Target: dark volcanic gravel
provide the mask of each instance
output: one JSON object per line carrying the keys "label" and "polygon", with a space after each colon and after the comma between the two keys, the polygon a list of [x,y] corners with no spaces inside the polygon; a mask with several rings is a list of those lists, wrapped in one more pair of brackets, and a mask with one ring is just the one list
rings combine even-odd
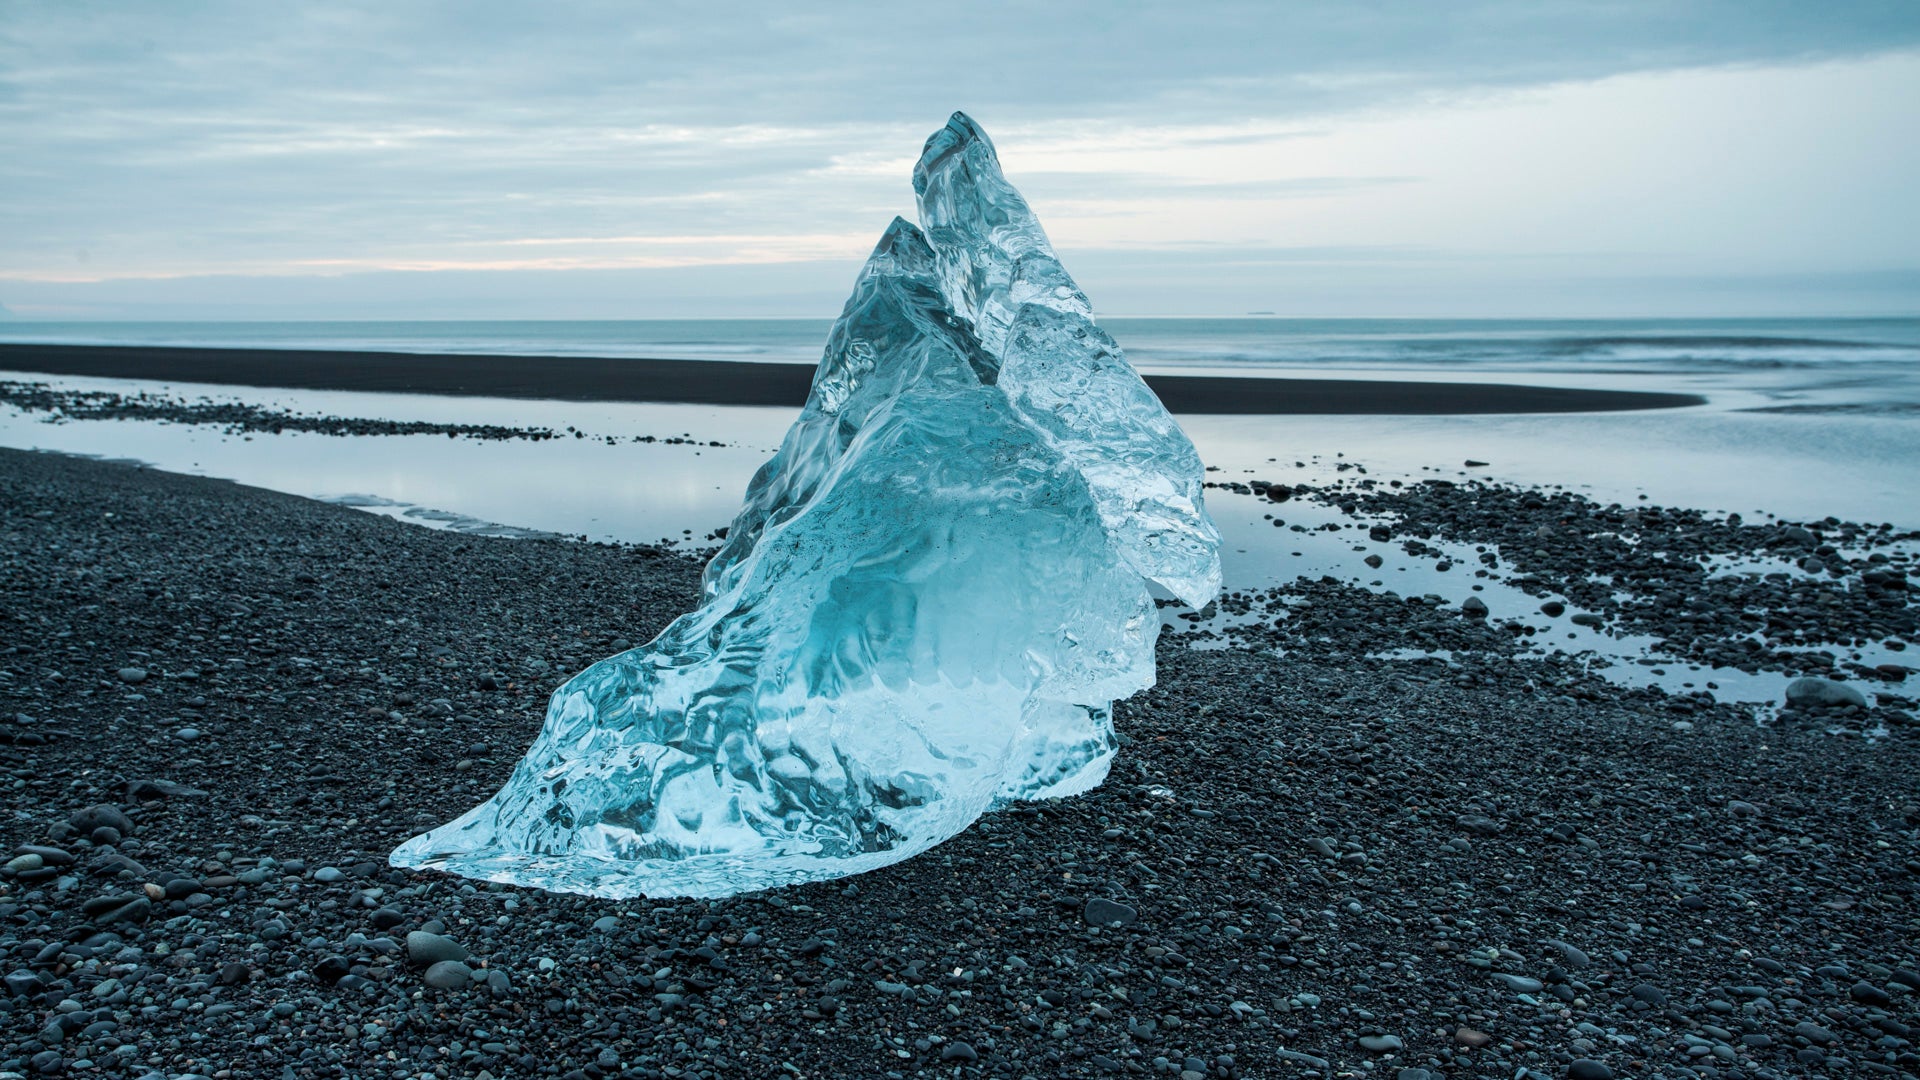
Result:
{"label": "dark volcanic gravel", "polygon": [[[1365,564],[1379,567],[1380,551],[1454,565],[1434,539],[1475,545],[1474,564],[1459,571],[1500,579],[1544,601],[1533,610],[1490,613],[1483,603],[1468,602],[1490,630],[1524,638],[1547,629],[1574,604],[1573,622],[1653,638],[1665,657],[1753,673],[1763,670],[1863,680],[1868,691],[1902,683],[1916,670],[1911,664],[1863,664],[1844,659],[1845,647],[1873,644],[1903,653],[1920,628],[1910,575],[1920,574],[1912,550],[1917,533],[1838,520],[1748,523],[1739,514],[1713,515],[1689,509],[1603,504],[1565,491],[1439,480],[1410,484],[1354,478],[1319,486],[1212,481],[1208,487],[1278,503],[1307,498],[1366,520],[1333,526],[1366,534],[1374,549]],[[1356,600],[1357,608],[1327,627],[1324,602],[1304,580],[1290,587],[1225,596],[1222,610],[1288,619],[1236,639],[1289,646],[1303,636],[1328,633],[1354,649],[1485,647],[1453,621],[1423,617],[1417,597],[1396,617],[1377,618],[1381,598]],[[1905,713],[1874,719],[1912,723]]]}
{"label": "dark volcanic gravel", "polygon": [[[917,860],[855,878],[714,902],[607,902],[388,869],[392,844],[467,809],[502,781],[538,728],[545,693],[570,671],[652,633],[694,602],[695,562],[653,549],[463,537],[223,482],[0,450],[0,765],[8,794],[0,843],[0,1073],[125,1077],[1100,1077],[1742,1077],[1913,1074],[1920,1012],[1920,810],[1914,728],[1875,742],[1796,722],[1761,727],[1742,709],[1611,685],[1513,652],[1511,632],[1456,610],[1389,611],[1375,594],[1324,582],[1310,586],[1328,632],[1301,636],[1285,656],[1163,643],[1160,685],[1117,708],[1124,744],[1109,782],[1085,797],[998,813]],[[1402,617],[1457,651],[1452,663],[1367,660],[1342,635]]]}
{"label": "dark volcanic gravel", "polygon": [[[1808,643],[1904,640],[1920,632],[1920,610],[1908,601],[1909,556],[1896,543],[1918,538],[1888,524],[1866,525],[1839,521],[1746,523],[1738,514],[1719,516],[1688,509],[1600,504],[1577,494],[1477,483],[1432,482],[1393,487],[1364,481],[1316,491],[1317,498],[1368,513],[1386,513],[1413,525],[1407,546],[1434,535],[1498,548],[1516,572],[1511,581],[1539,596],[1557,595],[1611,619],[1621,629],[1658,636],[1669,653],[1726,666],[1784,665],[1791,671],[1821,667],[1804,648]],[[1715,573],[1714,560],[1768,555],[1791,567],[1768,573]]]}

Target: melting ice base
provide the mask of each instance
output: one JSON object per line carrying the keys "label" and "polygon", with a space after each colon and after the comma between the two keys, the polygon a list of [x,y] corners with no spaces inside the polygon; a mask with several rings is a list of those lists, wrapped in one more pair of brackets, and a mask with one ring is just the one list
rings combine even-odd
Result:
{"label": "melting ice base", "polygon": [[1218,535],[1201,502],[1202,468],[1194,448],[1103,332],[977,126],[960,114],[931,138],[913,176],[926,232],[897,219],[881,239],[831,335],[808,402],[774,458],[755,476],[728,539],[703,576],[703,603],[647,646],[596,663],[555,692],[540,737],[498,795],[457,820],[401,845],[392,862],[537,887],[605,896],[713,896],[854,873],[905,859],[957,833],[997,802],[1078,794],[1103,780],[1114,749],[1109,703],[1152,684],[1157,620],[1149,580],[1199,608],[1219,590]]}

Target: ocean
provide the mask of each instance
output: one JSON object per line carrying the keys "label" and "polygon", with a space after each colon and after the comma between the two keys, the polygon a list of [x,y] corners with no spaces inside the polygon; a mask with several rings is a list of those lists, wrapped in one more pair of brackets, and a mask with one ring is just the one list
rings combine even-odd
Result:
{"label": "ocean", "polygon": [[[1285,318],[1252,316],[1228,318],[1109,318],[1101,321],[1141,371],[1294,375],[1473,382],[1519,382],[1634,389],[1677,389],[1707,395],[1728,408],[1796,413],[1914,418],[1920,415],[1920,317],[1805,319],[1442,319]],[[632,357],[815,364],[831,324],[829,319],[741,319],[542,321],[72,322],[0,321],[0,341],[547,356]]]}
{"label": "ocean", "polygon": [[[1805,319],[1515,319],[1105,317],[1101,322],[1142,370],[1246,369],[1379,370],[1452,378],[1478,372],[1705,374],[1828,371],[1912,379],[1920,369],[1920,317]],[[0,341],[531,355],[572,355],[816,363],[832,320],[823,318],[755,319],[559,321],[0,322]]]}

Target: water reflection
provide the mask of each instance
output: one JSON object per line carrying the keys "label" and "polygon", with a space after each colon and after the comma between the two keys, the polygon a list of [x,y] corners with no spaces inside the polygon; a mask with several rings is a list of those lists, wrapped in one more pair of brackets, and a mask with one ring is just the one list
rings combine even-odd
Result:
{"label": "water reflection", "polygon": [[[578,430],[579,438],[490,441],[439,436],[329,436],[305,433],[228,434],[210,426],[122,420],[57,422],[0,407],[0,445],[139,460],[161,469],[216,477],[326,500],[418,524],[493,535],[566,535],[605,541],[699,544],[731,520],[751,475],[775,449],[793,414],[787,409],[559,402],[295,391],[91,379],[57,379],[60,387],[203,397],[341,416]],[[1362,473],[1382,483],[1468,476],[1527,485],[1558,485],[1604,502],[1657,503],[1809,520],[1827,515],[1913,526],[1920,507],[1912,463],[1920,460],[1920,424],[1895,418],[1744,412],[1753,402],[1734,396],[1712,406],[1671,412],[1489,417],[1193,417],[1182,420],[1218,480],[1323,484]],[[1304,499],[1277,505],[1221,491],[1209,497],[1224,537],[1223,564],[1229,588],[1259,589],[1321,575],[1403,595],[1437,595],[1454,605],[1478,595],[1499,618],[1521,616],[1542,630],[1528,641],[1536,651],[1584,655],[1612,681],[1677,689],[1707,688],[1733,700],[1778,700],[1785,676],[1706,669],[1657,656],[1655,639],[1617,635],[1538,613],[1540,602],[1482,569],[1472,547],[1430,542],[1442,555],[1417,556],[1367,538],[1367,521]],[[1879,646],[1833,651],[1868,664],[1900,661]],[[1728,563],[1721,572],[1770,572],[1764,560]],[[647,434],[726,446],[632,442]],[[1383,559],[1377,570],[1361,561],[1370,553]]]}

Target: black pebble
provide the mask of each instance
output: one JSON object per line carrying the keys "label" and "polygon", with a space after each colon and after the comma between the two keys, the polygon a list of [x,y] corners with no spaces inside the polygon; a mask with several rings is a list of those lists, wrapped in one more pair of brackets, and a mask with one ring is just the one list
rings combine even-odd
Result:
{"label": "black pebble", "polygon": [[1137,921],[1137,911],[1128,905],[1103,898],[1095,898],[1087,902],[1083,911],[1083,918],[1088,925],[1097,926],[1131,925]]}

